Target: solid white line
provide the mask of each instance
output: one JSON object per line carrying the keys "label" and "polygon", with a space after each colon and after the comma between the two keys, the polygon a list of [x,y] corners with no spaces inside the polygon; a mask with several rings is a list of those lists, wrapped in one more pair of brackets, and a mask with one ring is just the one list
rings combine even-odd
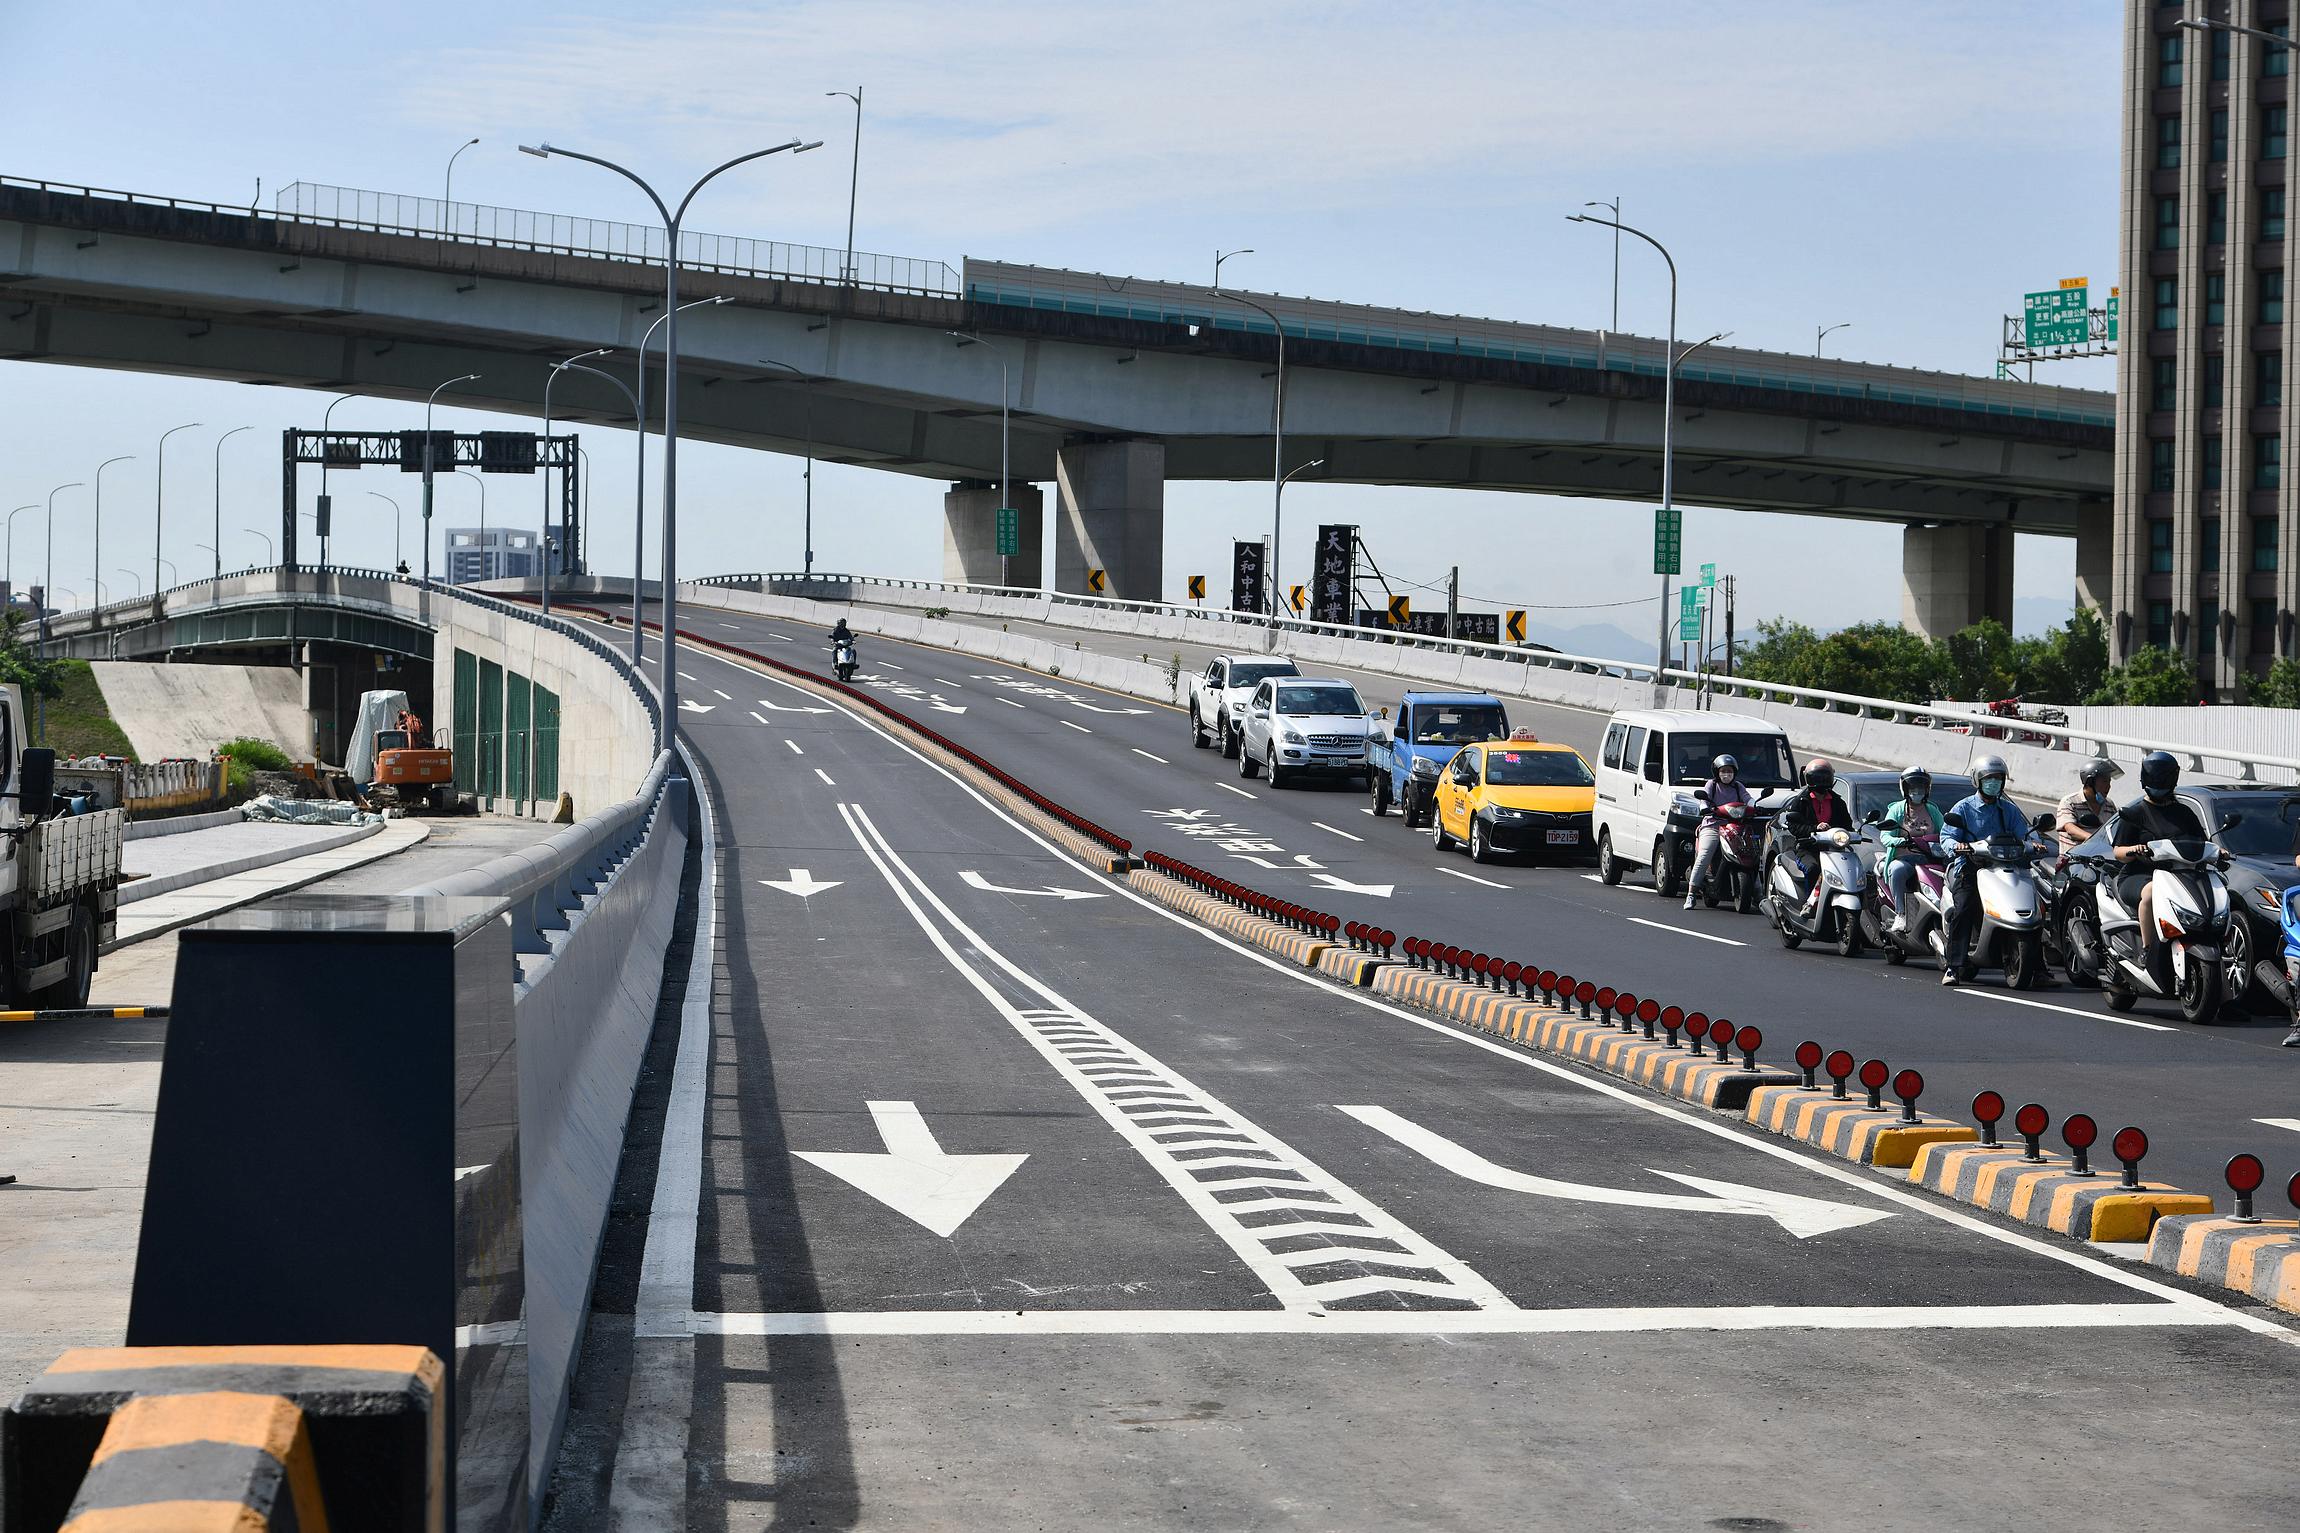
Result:
{"label": "solid white line", "polygon": [[[1865,1169],[1838,1164],[1731,1122],[1695,1113],[1625,1085],[1616,1085],[1577,1069],[1462,1030],[1446,1021],[1407,1010],[1360,991],[1338,989],[1296,966],[1207,927],[1126,887],[1123,881],[1085,868],[1082,876],[1106,886],[1147,913],[1271,972],[1390,1018],[1706,1134],[1909,1209],[1983,1239],[2011,1247],[2198,1314],[2200,1323],[2223,1324],[2300,1348],[2300,1335],[2280,1324],[2154,1280],[2079,1250],[2067,1249],[1961,1211],[1937,1198],[1878,1183]],[[843,705],[832,702],[833,709],[946,778],[996,818],[1053,857],[1065,857],[1060,848],[998,806],[948,766]]]}
{"label": "solid white line", "polygon": [[1094,731],[1088,728],[1076,724],[1068,720],[1058,720],[1058,722],[1079,732],[1092,734]]}
{"label": "solid white line", "polygon": [[2101,1329],[2230,1324],[2226,1319],[2173,1303],[1858,1306],[1630,1307],[1462,1311],[1330,1310],[1321,1314],[1264,1310],[974,1310],[819,1313],[699,1313],[692,1317],[694,1333],[743,1336],[904,1335],[1250,1335],[1295,1334],[1409,1336],[1450,1334],[1563,1335],[1675,1331]]}
{"label": "solid white line", "polygon": [[1227,783],[1217,781],[1213,785],[1240,796],[1250,799],[1256,799],[1258,795],[1233,786]]}
{"label": "solid white line", "polygon": [[2300,1118],[2280,1118],[2269,1117],[2254,1119],[2255,1122],[2263,1125],[2277,1127],[2295,1132],[2300,1132]]}
{"label": "solid white line", "polygon": [[793,740],[785,739],[783,743],[790,749],[793,754],[804,756],[805,753]]}
{"label": "solid white line", "polygon": [[815,769],[815,774],[825,785],[836,786],[835,782],[824,770],[819,767]]}
{"label": "solid white line", "polygon": [[1320,822],[1311,822],[1314,828],[1318,828],[1336,836],[1356,842],[1362,843],[1365,839]]}
{"label": "solid white line", "polygon": [[1459,870],[1440,866],[1434,870],[1494,889],[1509,890],[1512,886],[1490,880]]}
{"label": "solid white line", "polygon": [[1747,946],[1743,942],[1643,918],[1629,917],[1630,922],[1715,943],[1739,947]]}
{"label": "solid white line", "polygon": [[1170,764],[1169,760],[1137,747],[1132,749],[1133,753],[1160,764]]}
{"label": "solid white line", "polygon": [[2178,1032],[2176,1027],[2108,1013],[2090,1011],[2038,1001],[1993,990],[1964,987],[1964,993],[1974,997],[2046,1010],[2094,1021],[2103,1021],[2157,1032]]}
{"label": "solid white line", "polygon": [[996,700],[1002,703],[1019,708],[1025,707],[1025,705],[1006,698],[1001,697]]}

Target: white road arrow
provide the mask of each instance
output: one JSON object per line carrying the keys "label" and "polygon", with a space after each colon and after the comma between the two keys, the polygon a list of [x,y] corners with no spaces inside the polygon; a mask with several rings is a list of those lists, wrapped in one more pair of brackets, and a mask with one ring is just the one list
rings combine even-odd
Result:
{"label": "white road arrow", "polygon": [[679,702],[679,708],[681,712],[702,713],[707,713],[714,710],[716,705],[707,705],[699,704],[688,698],[681,698]]}
{"label": "white road arrow", "polygon": [[1382,1107],[1340,1106],[1338,1110],[1383,1133],[1454,1174],[1483,1185],[1539,1196],[1628,1207],[1711,1213],[1729,1213],[1772,1218],[1797,1239],[1854,1227],[1891,1216],[1890,1211],[1843,1204],[1664,1171],[1651,1172],[1702,1191],[1706,1196],[1652,1193],[1568,1183],[1509,1170]]}
{"label": "white road arrow", "polygon": [[804,714],[829,714],[832,710],[826,707],[803,706],[791,707],[780,705],[762,698],[758,705],[770,711]]}
{"label": "white road arrow", "polygon": [[969,886],[983,891],[1013,895],[1047,897],[1063,900],[1090,900],[1104,897],[1103,893],[1054,888],[1024,889],[1010,888],[993,884],[977,871],[962,870],[959,875]]}
{"label": "white road arrow", "polygon": [[885,1153],[827,1152],[793,1152],[797,1157],[841,1179],[936,1234],[948,1238],[1026,1161],[1027,1154],[949,1154],[941,1149],[916,1105],[909,1101],[872,1101],[867,1104],[886,1148]]}
{"label": "white road arrow", "polygon": [[1073,697],[1063,699],[1076,706],[1100,714],[1118,716],[1147,715],[1150,710],[1137,708],[1103,708]]}
{"label": "white road arrow", "polygon": [[963,705],[950,705],[937,696],[930,699],[930,706],[936,711],[952,714],[964,714],[969,710]]}
{"label": "white road arrow", "polygon": [[785,880],[759,880],[764,885],[807,898],[815,893],[839,886],[842,881],[820,881],[813,878],[809,870],[802,868],[792,868],[790,877]]}
{"label": "white road arrow", "polygon": [[1394,884],[1359,884],[1348,881],[1330,873],[1318,873],[1315,881],[1330,891],[1384,898],[1392,897]]}

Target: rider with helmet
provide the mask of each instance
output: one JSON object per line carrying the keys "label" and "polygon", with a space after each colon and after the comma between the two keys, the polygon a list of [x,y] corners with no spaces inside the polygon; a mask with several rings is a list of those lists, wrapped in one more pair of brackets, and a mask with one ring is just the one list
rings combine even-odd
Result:
{"label": "rider with helmet", "polygon": [[[2115,860],[2127,864],[2146,862],[2150,841],[2165,840],[2203,844],[2209,837],[2197,813],[2176,796],[2180,770],[2177,759],[2166,751],[2152,751],[2143,757],[2138,771],[2143,796],[2122,807],[2109,825]],[[2162,944],[2152,917],[2152,880],[2145,866],[2118,873],[2117,894],[2121,903],[2134,910],[2142,935],[2144,960],[2154,970]]]}
{"label": "rider with helmet", "polygon": [[1719,754],[1713,760],[1711,777],[1704,786],[1706,805],[1699,822],[1695,859],[1688,879],[1684,909],[1694,909],[1697,893],[1714,874],[1721,855],[1719,811],[1728,804],[1740,804],[1745,808],[1753,806],[1754,800],[1747,787],[1738,780],[1738,762],[1732,754]]}
{"label": "rider with helmet", "polygon": [[1800,789],[1778,813],[1773,827],[1774,851],[1796,872],[1801,886],[1811,870],[1797,853],[1796,842],[1825,829],[1853,830],[1856,825],[1844,799],[1835,790],[1834,766],[1824,758],[1812,758],[1803,769]]}
{"label": "rider with helmet", "polygon": [[1967,957],[1979,916],[1975,895],[1973,863],[1963,853],[1965,847],[2001,839],[2027,841],[2032,833],[2028,819],[2008,797],[2009,769],[2003,758],[1992,754],[1979,758],[1972,771],[1977,790],[1954,806],[1944,822],[1943,849],[1951,855],[1945,890],[1950,902],[1946,918],[1941,983],[1950,986],[1970,976]]}
{"label": "rider with helmet", "polygon": [[1894,935],[1904,935],[1908,929],[1908,910],[1913,899],[1918,863],[1937,849],[1944,821],[1940,811],[1930,802],[1931,774],[1922,766],[1910,765],[1899,776],[1900,798],[1886,810],[1879,837],[1881,870],[1896,914],[1890,928]]}
{"label": "rider with helmet", "polygon": [[[2079,773],[2079,787],[2062,798],[2057,806],[2054,834],[2065,850],[2072,850],[2090,838],[2114,816],[2116,808],[2110,793],[2112,779],[2121,774],[2121,769],[2104,756],[2097,756],[2085,764]],[[2089,826],[2078,824],[2079,816],[2089,816],[2096,822]]]}

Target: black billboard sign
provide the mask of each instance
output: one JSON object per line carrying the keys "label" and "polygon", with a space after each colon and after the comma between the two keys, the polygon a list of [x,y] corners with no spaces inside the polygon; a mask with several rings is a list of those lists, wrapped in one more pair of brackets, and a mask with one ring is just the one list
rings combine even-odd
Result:
{"label": "black billboard sign", "polygon": [[1233,544],[1233,575],[1231,605],[1234,611],[1261,612],[1263,608],[1263,569],[1264,547],[1260,541],[1239,541]]}
{"label": "black billboard sign", "polygon": [[1315,621],[1339,625],[1351,622],[1354,585],[1355,527],[1351,525],[1322,525],[1318,533],[1311,586],[1311,616]]}

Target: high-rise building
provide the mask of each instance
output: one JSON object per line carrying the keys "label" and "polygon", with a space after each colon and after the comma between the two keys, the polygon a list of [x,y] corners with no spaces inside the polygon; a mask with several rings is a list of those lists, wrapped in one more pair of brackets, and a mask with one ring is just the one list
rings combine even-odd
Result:
{"label": "high-rise building", "polygon": [[449,584],[464,584],[477,581],[533,577],[542,572],[541,540],[533,529],[493,525],[483,529],[474,527],[450,527],[445,531],[447,566],[444,578]]}
{"label": "high-rise building", "polygon": [[2300,270],[2289,208],[2300,202],[2300,159],[2290,154],[2292,53],[2248,32],[2181,27],[2183,19],[2214,20],[2288,37],[2291,0],[2126,0],[2121,275],[2122,299],[2110,601],[2111,644],[2119,660],[2150,643],[2190,657],[2206,695],[2233,698],[2243,676],[2296,652],[2295,617],[2300,605],[2300,473],[2283,473],[2283,442],[2300,442],[2300,383],[2294,376],[2296,310],[2287,307],[2287,268]]}

